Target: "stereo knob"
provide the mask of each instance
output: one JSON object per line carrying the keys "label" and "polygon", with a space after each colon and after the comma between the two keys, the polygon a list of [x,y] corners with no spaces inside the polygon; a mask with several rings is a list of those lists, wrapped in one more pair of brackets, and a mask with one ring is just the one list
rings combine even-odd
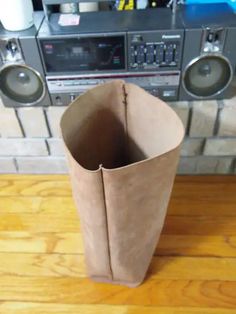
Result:
{"label": "stereo knob", "polygon": [[9,42],[6,44],[6,50],[9,51],[13,58],[15,56],[18,51],[18,48],[15,42],[11,41],[7,41]]}
{"label": "stereo knob", "polygon": [[70,100],[71,102],[75,100],[76,96],[77,95],[71,94],[70,96]]}
{"label": "stereo knob", "polygon": [[55,99],[57,105],[61,105],[62,103],[61,97],[60,96],[56,96]]}

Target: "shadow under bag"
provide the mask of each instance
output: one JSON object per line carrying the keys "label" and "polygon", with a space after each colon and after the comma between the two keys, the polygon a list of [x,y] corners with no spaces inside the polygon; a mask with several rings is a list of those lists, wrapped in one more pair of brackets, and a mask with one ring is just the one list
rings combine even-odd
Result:
{"label": "shadow under bag", "polygon": [[88,275],[96,281],[108,282],[133,286],[139,285],[143,280],[149,265],[162,229],[172,188],[178,162],[180,146],[184,135],[184,129],[182,123],[174,111],[165,103],[137,86],[117,80],[116,81],[95,87],[76,99],[66,110],[62,116],[61,123],[62,136],[65,144],[74,199],[79,212],[84,242],[84,246]]}

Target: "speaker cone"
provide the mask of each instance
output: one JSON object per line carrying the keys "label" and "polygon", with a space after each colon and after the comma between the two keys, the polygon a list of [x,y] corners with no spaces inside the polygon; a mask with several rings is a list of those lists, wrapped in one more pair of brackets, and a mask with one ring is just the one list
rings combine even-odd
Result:
{"label": "speaker cone", "polygon": [[11,65],[2,69],[0,73],[0,87],[5,96],[17,102],[27,104],[32,104],[36,103],[40,101],[44,95],[45,89],[43,81],[38,73],[33,69],[27,66],[23,65]]}
{"label": "speaker cone", "polygon": [[207,55],[198,58],[190,63],[187,67],[185,71],[183,81],[186,91],[190,94],[197,97],[210,97],[220,93],[228,86],[232,79],[232,69],[228,60],[222,56],[214,55]]}

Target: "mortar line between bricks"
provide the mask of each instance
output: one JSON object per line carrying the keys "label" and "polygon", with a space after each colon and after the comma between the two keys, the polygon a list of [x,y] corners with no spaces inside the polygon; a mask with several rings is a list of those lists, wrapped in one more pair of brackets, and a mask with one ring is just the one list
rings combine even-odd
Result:
{"label": "mortar line between bricks", "polygon": [[200,155],[200,156],[204,156],[204,152],[206,145],[206,138],[203,138],[200,149],[201,154]]}
{"label": "mortar line between bricks", "polygon": [[236,158],[234,158],[231,165],[230,170],[230,172],[234,174],[236,171]]}
{"label": "mortar line between bricks", "polygon": [[188,106],[189,108],[188,113],[188,117],[186,127],[185,137],[186,136],[188,135],[189,136],[191,124],[192,116],[193,112],[192,111],[192,106],[191,102],[188,102]]}
{"label": "mortar line between bricks", "polygon": [[51,130],[50,125],[47,114],[46,113],[46,109],[41,110],[43,111],[44,119],[45,117],[46,126],[48,130],[49,137],[53,137],[52,134]]}
{"label": "mortar line between bricks", "polygon": [[50,155],[51,157],[51,152],[49,144],[47,138],[45,138],[45,142],[47,149],[49,157]]}
{"label": "mortar line between bricks", "polygon": [[13,162],[15,166],[17,172],[19,172],[19,167],[17,161],[17,160],[14,156],[13,161]]}
{"label": "mortar line between bricks", "polygon": [[189,158],[193,159],[194,158],[199,159],[197,158],[201,159],[200,158],[206,159],[204,158],[209,159],[215,158],[220,159],[222,159],[230,158],[234,159],[234,157],[236,162],[236,158],[235,155],[193,155],[195,156],[191,155],[192,156],[188,155],[190,156],[180,156],[180,158]]}
{"label": "mortar line between bricks", "polygon": [[208,137],[201,136],[203,137],[197,136],[186,136],[187,139],[191,139],[195,140],[196,139],[217,140],[226,140],[228,139],[233,140],[235,139],[236,141],[236,136],[231,135],[229,136],[226,135],[222,136],[216,135],[212,135],[214,136],[206,136]]}
{"label": "mortar line between bricks", "polygon": [[217,101],[218,108],[217,111],[215,122],[213,130],[213,136],[217,136],[217,135],[219,131],[220,121],[220,117],[222,109],[222,103],[221,105],[220,101]]}
{"label": "mortar line between bricks", "polygon": [[15,114],[19,125],[23,136],[25,139],[26,135],[26,134],[22,123],[20,118],[19,113],[17,109],[13,110],[15,111]]}

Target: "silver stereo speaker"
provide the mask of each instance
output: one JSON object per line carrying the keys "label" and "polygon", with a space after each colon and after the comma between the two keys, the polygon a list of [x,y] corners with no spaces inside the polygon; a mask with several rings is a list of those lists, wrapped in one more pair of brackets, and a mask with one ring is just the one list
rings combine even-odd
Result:
{"label": "silver stereo speaker", "polygon": [[43,20],[43,13],[35,13],[35,24],[36,25],[27,30],[19,32],[9,32],[1,28],[0,31],[0,95],[5,106],[10,107],[33,106],[47,106],[51,104],[50,98],[48,92],[38,48],[36,37],[37,32]]}
{"label": "silver stereo speaker", "polygon": [[182,10],[183,21],[185,28],[185,38],[183,52],[181,85],[179,97],[181,100],[204,99],[215,99],[230,98],[234,90],[233,83],[235,74],[236,58],[236,16],[232,14],[226,4],[218,5],[212,5],[207,8],[207,12],[204,12],[204,7],[200,5],[190,6],[188,10]]}

